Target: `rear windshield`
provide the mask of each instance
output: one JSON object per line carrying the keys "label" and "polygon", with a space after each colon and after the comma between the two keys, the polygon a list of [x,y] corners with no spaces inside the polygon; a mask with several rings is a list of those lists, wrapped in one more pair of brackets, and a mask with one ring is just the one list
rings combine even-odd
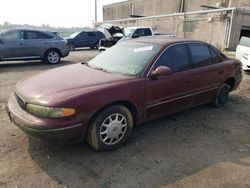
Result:
{"label": "rear windshield", "polygon": [[239,44],[243,46],[250,47],[250,38],[246,37],[242,37],[240,40],[240,43]]}

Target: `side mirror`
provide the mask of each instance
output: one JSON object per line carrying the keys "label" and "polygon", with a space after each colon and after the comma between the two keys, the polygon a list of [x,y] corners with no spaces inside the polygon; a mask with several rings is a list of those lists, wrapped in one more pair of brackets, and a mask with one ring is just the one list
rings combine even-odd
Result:
{"label": "side mirror", "polygon": [[137,35],[136,33],[132,35],[132,38],[139,38],[140,37],[138,33]]}
{"label": "side mirror", "polygon": [[3,40],[0,38],[0,44],[4,44]]}
{"label": "side mirror", "polygon": [[164,66],[160,66],[156,68],[150,75],[151,78],[157,78],[159,76],[164,76],[172,74],[173,71],[168,67]]}

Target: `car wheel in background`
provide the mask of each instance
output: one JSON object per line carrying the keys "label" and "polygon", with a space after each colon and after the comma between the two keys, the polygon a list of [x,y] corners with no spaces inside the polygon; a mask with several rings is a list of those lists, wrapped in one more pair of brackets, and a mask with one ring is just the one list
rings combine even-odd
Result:
{"label": "car wheel in background", "polygon": [[60,54],[58,50],[50,50],[46,52],[45,57],[46,62],[50,64],[56,64],[60,62],[60,58],[61,58]]}
{"label": "car wheel in background", "polygon": [[125,143],[129,137],[132,131],[133,123],[133,118],[131,112],[125,107],[120,105],[116,105],[107,108],[101,111],[89,126],[87,138],[88,143],[96,150],[101,151],[108,151],[113,150],[119,147]]}
{"label": "car wheel in background", "polygon": [[229,97],[230,90],[230,86],[229,85],[225,83],[225,84],[222,85],[218,92],[216,97],[213,101],[213,106],[217,108],[224,106],[227,102]]}
{"label": "car wheel in background", "polygon": [[70,51],[74,51],[75,49],[75,45],[73,43],[69,43],[68,46]]}

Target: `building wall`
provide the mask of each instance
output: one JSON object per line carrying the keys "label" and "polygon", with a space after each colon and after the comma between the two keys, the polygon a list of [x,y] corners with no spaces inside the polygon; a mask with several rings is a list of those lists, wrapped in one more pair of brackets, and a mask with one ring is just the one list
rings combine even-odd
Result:
{"label": "building wall", "polygon": [[131,11],[132,9],[132,1],[126,1],[124,2],[118,3],[110,5],[104,6],[103,9],[103,20],[111,20],[122,19],[129,18],[132,13]]}
{"label": "building wall", "polygon": [[[103,21],[112,20],[130,18],[130,15],[132,15],[132,7],[134,7],[134,15],[147,16],[160,15],[165,14],[176,13],[180,12],[181,8],[181,4],[182,0],[129,0],[127,1],[113,4],[109,5],[103,7]],[[214,6],[215,7],[218,2],[225,2],[226,7],[227,6],[235,7],[246,6],[250,6],[250,0],[184,0],[185,4],[184,8],[186,12],[198,11],[202,9],[201,6],[202,5]]]}

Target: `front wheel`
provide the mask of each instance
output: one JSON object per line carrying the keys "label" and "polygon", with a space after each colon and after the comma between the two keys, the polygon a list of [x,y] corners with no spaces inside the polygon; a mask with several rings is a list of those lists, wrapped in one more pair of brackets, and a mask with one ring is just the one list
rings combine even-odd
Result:
{"label": "front wheel", "polygon": [[45,61],[50,64],[56,64],[60,63],[60,57],[61,59],[59,52],[56,50],[49,50],[45,55]]}
{"label": "front wheel", "polygon": [[225,83],[225,84],[222,85],[217,94],[217,95],[213,101],[213,106],[217,108],[224,106],[227,102],[229,97],[230,90],[230,86],[229,85]]}
{"label": "front wheel", "polygon": [[129,110],[125,107],[120,105],[116,105],[107,108],[100,112],[95,119],[90,125],[89,129],[88,130],[87,140],[88,142],[95,150],[100,151],[108,151],[113,150],[119,147],[125,143],[129,137],[132,131],[133,124],[133,120],[132,115]]}

